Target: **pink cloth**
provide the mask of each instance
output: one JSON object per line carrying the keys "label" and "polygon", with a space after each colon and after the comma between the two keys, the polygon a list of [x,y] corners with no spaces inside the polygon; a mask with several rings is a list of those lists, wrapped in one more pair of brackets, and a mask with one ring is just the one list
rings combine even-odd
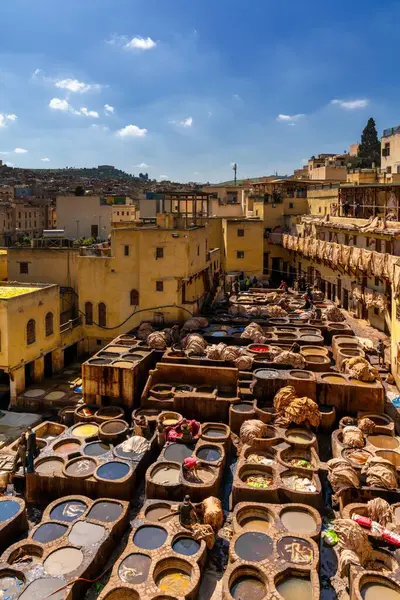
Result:
{"label": "pink cloth", "polygon": [[197,462],[196,458],[192,457],[187,457],[189,458],[184,459],[183,465],[188,469],[191,469],[197,466]]}

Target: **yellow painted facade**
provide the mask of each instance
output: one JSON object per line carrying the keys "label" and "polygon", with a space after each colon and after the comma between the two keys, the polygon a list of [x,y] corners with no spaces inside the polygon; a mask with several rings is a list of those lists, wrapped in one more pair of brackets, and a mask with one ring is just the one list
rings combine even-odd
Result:
{"label": "yellow painted facade", "polygon": [[226,272],[238,271],[250,276],[255,276],[260,277],[263,272],[263,232],[264,228],[261,219],[222,219],[224,265]]}

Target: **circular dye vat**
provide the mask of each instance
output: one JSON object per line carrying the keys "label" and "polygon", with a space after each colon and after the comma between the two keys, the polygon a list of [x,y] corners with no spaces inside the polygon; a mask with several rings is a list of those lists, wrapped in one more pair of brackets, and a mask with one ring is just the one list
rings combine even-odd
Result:
{"label": "circular dye vat", "polygon": [[24,397],[32,398],[36,398],[45,394],[45,390],[35,388],[37,389],[33,389],[27,390],[23,393]]}
{"label": "circular dye vat", "polygon": [[49,393],[45,396],[46,401],[47,400],[49,400],[56,401],[62,399],[64,396],[65,398],[66,393],[61,391],[53,391]]}
{"label": "circular dye vat", "polygon": [[207,484],[211,482],[215,478],[216,472],[212,467],[205,466],[201,467],[198,466],[195,472],[191,473],[192,472],[184,472],[184,476],[186,480],[192,483],[201,484],[199,483]]}
{"label": "circular dye vat", "polygon": [[253,600],[262,600],[266,597],[267,591],[265,586],[263,582],[259,579],[257,577],[245,575],[236,579],[230,589],[230,593],[235,600],[242,600],[246,598]]}
{"label": "circular dye vat", "polygon": [[187,556],[191,556],[197,553],[200,549],[201,544],[196,540],[192,538],[188,537],[179,537],[172,545],[172,549],[176,552],[183,555]]}
{"label": "circular dye vat", "polygon": [[96,472],[96,475],[100,478],[107,480],[118,480],[124,478],[129,473],[130,469],[128,464],[116,461],[111,461],[99,467]]}
{"label": "circular dye vat", "polygon": [[[342,456],[352,463],[357,466],[361,466],[366,463],[369,458],[371,458],[372,454],[366,450],[360,449],[355,449],[347,448],[342,451]],[[400,459],[400,454],[399,457]]]}
{"label": "circular dye vat", "polygon": [[43,460],[35,465],[35,472],[44,475],[52,475],[55,473],[59,473],[63,470],[64,462],[60,459],[53,458],[49,458]]}
{"label": "circular dye vat", "polygon": [[118,574],[121,580],[131,584],[140,584],[146,581],[148,576],[151,564],[151,558],[143,554],[136,553],[130,555],[122,561],[118,570]]}
{"label": "circular dye vat", "polygon": [[309,564],[312,562],[314,557],[312,545],[306,540],[300,538],[287,536],[280,539],[277,544],[278,555],[287,562],[298,564]]}
{"label": "circular dye vat", "polygon": [[219,448],[211,446],[203,446],[197,451],[196,456],[200,459],[206,461],[212,462],[216,462],[222,458],[222,454]]}
{"label": "circular dye vat", "polygon": [[276,584],[276,588],[278,592],[284,600],[311,600],[313,597],[313,590],[312,585],[310,580],[305,578],[299,577],[291,576],[281,580],[281,581]]}
{"label": "circular dye vat", "polygon": [[205,436],[213,438],[219,438],[226,437],[227,433],[225,429],[223,429],[215,427],[210,427],[205,429],[202,433]]}
{"label": "circular dye vat", "polygon": [[252,404],[248,403],[240,403],[232,405],[232,409],[239,412],[249,412],[253,411],[253,408]]}
{"label": "circular dye vat", "polygon": [[312,534],[316,532],[317,526],[315,519],[309,512],[294,508],[290,508],[281,512],[280,519],[283,525],[287,531],[299,534]]}
{"label": "circular dye vat", "polygon": [[267,515],[263,516],[259,514],[250,515],[240,520],[240,525],[244,531],[252,531],[256,530],[262,532],[266,532],[270,530],[272,524],[271,521]]}
{"label": "circular dye vat", "polygon": [[102,501],[94,504],[88,513],[87,518],[103,522],[114,522],[121,516],[123,509],[122,505],[116,502]]}
{"label": "circular dye vat", "polygon": [[175,462],[183,463],[185,459],[192,456],[193,452],[194,446],[181,443],[172,443],[166,447],[164,454],[165,459]]}
{"label": "circular dye vat", "polygon": [[299,431],[295,430],[297,431],[286,431],[286,437],[289,442],[293,443],[302,444],[306,444],[312,442],[312,436],[306,432]]}
{"label": "circular dye vat", "polygon": [[179,423],[178,419],[172,418],[167,418],[162,421],[162,422],[164,426],[169,427],[173,427]]}
{"label": "circular dye vat", "polygon": [[143,549],[152,550],[159,548],[164,544],[168,536],[167,531],[161,527],[153,526],[143,526],[138,529],[134,535],[133,542],[136,546]]}
{"label": "circular dye vat", "polygon": [[395,437],[388,435],[381,435],[368,435],[367,440],[375,447],[385,449],[395,449],[399,447],[399,441]]}
{"label": "circular dye vat", "polygon": [[191,576],[182,570],[177,568],[172,568],[161,572],[156,579],[156,584],[162,593],[170,595],[174,597],[184,597],[190,588],[191,586]]}
{"label": "circular dye vat", "polygon": [[19,600],[44,600],[49,597],[53,600],[62,600],[65,596],[65,589],[55,593],[63,584],[63,580],[59,578],[50,577],[52,578],[42,578],[36,579],[26,587],[26,588],[19,598]]}
{"label": "circular dye vat", "polygon": [[103,442],[95,441],[97,442],[92,442],[84,446],[83,453],[88,456],[92,456],[94,457],[103,455],[110,451],[111,447],[107,444]]}
{"label": "circular dye vat", "polygon": [[[133,368],[135,361],[136,360],[122,360],[118,361],[114,361],[113,363],[113,367],[128,368]],[[134,355],[131,355],[132,358],[134,358]]]}
{"label": "circular dye vat", "polygon": [[162,522],[167,522],[175,516],[171,514],[171,509],[170,505],[166,505],[157,506],[148,509],[145,514],[146,519],[153,522],[158,522],[161,517],[163,517]]}
{"label": "circular dye vat", "polygon": [[264,380],[267,379],[275,379],[279,377],[279,373],[277,370],[269,369],[259,369],[255,371],[254,372],[254,376],[258,379]]}
{"label": "circular dye vat", "polygon": [[97,464],[95,460],[91,458],[77,458],[79,459],[74,459],[67,464],[64,470],[65,474],[72,477],[86,478],[92,475],[97,467]]}
{"label": "circular dye vat", "polygon": [[225,337],[229,334],[228,333],[227,331],[215,331],[211,333],[212,338],[213,337]]}
{"label": "circular dye vat", "polygon": [[244,560],[258,562],[263,560],[270,556],[273,550],[273,541],[269,536],[263,533],[253,532],[247,532],[240,536],[235,543],[235,551],[238,557]]}
{"label": "circular dye vat", "polygon": [[113,420],[109,420],[102,423],[100,427],[100,432],[109,436],[116,436],[120,435],[125,432],[128,428],[128,424],[124,421],[120,419],[115,419]]}
{"label": "circular dye vat", "polygon": [[11,574],[0,575],[0,597],[6,600],[14,600],[20,595],[21,591],[24,586],[24,582],[16,576]]}
{"label": "circular dye vat", "polygon": [[79,440],[68,439],[58,443],[54,445],[53,450],[56,454],[64,455],[68,455],[80,451],[81,447]]}
{"label": "circular dye vat", "polygon": [[194,389],[194,387],[188,384],[180,384],[175,387],[175,392],[192,392]]}
{"label": "circular dye vat", "polygon": [[331,384],[338,384],[342,385],[347,382],[346,378],[339,375],[334,374],[330,374],[328,375],[322,375],[321,378],[324,382]]}
{"label": "circular dye vat", "polygon": [[19,503],[13,500],[6,500],[1,502],[0,503],[0,522],[4,522],[13,517],[18,513],[21,507]]}
{"label": "circular dye vat", "polygon": [[71,522],[79,518],[87,509],[87,505],[83,502],[78,500],[74,501],[73,500],[58,504],[51,510],[50,514],[50,518],[54,520],[59,520],[67,522]]}
{"label": "circular dye vat", "polygon": [[160,485],[175,485],[179,484],[180,480],[180,467],[173,465],[169,465],[164,467],[158,467],[152,471],[150,477],[153,482]]}
{"label": "circular dye vat", "polygon": [[400,600],[400,588],[396,587],[390,587],[389,584],[384,583],[380,580],[373,580],[362,585],[360,592],[363,600],[375,600],[379,598],[383,600]]}
{"label": "circular dye vat", "polygon": [[100,365],[104,365],[111,364],[112,360],[113,359],[107,358],[94,358],[96,359],[92,359],[88,360],[88,363],[91,364]]}
{"label": "circular dye vat", "polygon": [[79,521],[73,525],[68,538],[70,543],[77,546],[91,546],[97,544],[101,541],[104,536],[105,528],[101,526],[83,521]]}
{"label": "circular dye vat", "polygon": [[97,425],[88,423],[90,424],[82,424],[78,425],[72,429],[72,433],[78,437],[86,438],[91,437],[98,434],[99,427]]}
{"label": "circular dye vat", "polygon": [[76,548],[61,548],[49,555],[44,562],[43,567],[49,575],[58,576],[73,572],[81,565],[84,559],[82,551]]}
{"label": "circular dye vat", "polygon": [[298,379],[312,379],[313,375],[307,371],[301,370],[291,370],[290,373],[291,376]]}
{"label": "circular dye vat", "polygon": [[53,541],[62,537],[66,532],[68,527],[57,523],[44,523],[37,529],[33,535],[32,539],[38,542],[45,543],[49,543]]}

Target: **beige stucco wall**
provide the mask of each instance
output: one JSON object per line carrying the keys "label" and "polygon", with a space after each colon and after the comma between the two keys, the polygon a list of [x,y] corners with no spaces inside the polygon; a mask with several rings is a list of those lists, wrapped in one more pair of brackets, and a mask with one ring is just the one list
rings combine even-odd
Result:
{"label": "beige stucco wall", "polygon": [[101,205],[99,196],[58,196],[56,200],[56,210],[57,228],[65,230],[65,237],[73,239],[83,237],[88,238],[92,236],[92,226],[98,226],[99,237],[105,241],[110,233],[111,225],[112,206],[106,204]]}

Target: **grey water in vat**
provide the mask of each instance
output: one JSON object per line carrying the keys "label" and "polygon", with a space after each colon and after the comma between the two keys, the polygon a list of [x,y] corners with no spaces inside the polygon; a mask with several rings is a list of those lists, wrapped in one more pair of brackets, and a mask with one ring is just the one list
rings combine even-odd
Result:
{"label": "grey water in vat", "polygon": [[165,459],[174,462],[183,463],[185,459],[193,455],[194,446],[181,443],[172,443],[166,447],[164,454]]}
{"label": "grey water in vat", "polygon": [[192,538],[188,537],[180,537],[173,543],[172,547],[174,551],[180,554],[187,556],[191,556],[195,554],[199,551],[200,547],[200,543]]}
{"label": "grey water in vat", "polygon": [[256,532],[249,532],[240,536],[235,543],[235,552],[241,559],[249,561],[258,562],[263,560],[271,554],[273,550],[273,541],[268,535]]}
{"label": "grey water in vat", "polygon": [[99,441],[97,442],[93,442],[87,445],[84,449],[84,454],[88,456],[100,456],[110,451],[110,446],[107,444]]}
{"label": "grey water in vat", "polygon": [[148,576],[151,564],[151,558],[143,554],[132,554],[124,559],[119,568],[118,573],[121,580],[131,584],[139,584],[145,582]]}
{"label": "grey water in vat", "polygon": [[103,522],[114,522],[119,518],[122,513],[122,505],[116,502],[110,502],[104,501],[102,502],[98,502],[93,505],[87,516],[88,519],[92,519]]}
{"label": "grey water in vat", "polygon": [[198,450],[197,455],[199,459],[211,462],[215,462],[219,460],[220,460],[222,455],[220,450],[218,448],[210,446],[203,446]]}
{"label": "grey water in vat", "polygon": [[107,480],[116,480],[120,479],[124,477],[128,474],[129,470],[129,466],[125,463],[118,462],[114,461],[111,461],[99,467],[97,471],[97,475],[101,478]]}
{"label": "grey water in vat", "polygon": [[156,549],[162,546],[165,542],[167,538],[167,532],[163,528],[155,526],[145,526],[138,529],[135,534],[133,540],[134,544],[138,547],[145,549],[152,550]]}
{"label": "grey water in vat", "polygon": [[63,536],[66,532],[68,527],[57,523],[43,523],[35,532],[33,536],[33,540],[43,543],[48,543],[53,541]]}

